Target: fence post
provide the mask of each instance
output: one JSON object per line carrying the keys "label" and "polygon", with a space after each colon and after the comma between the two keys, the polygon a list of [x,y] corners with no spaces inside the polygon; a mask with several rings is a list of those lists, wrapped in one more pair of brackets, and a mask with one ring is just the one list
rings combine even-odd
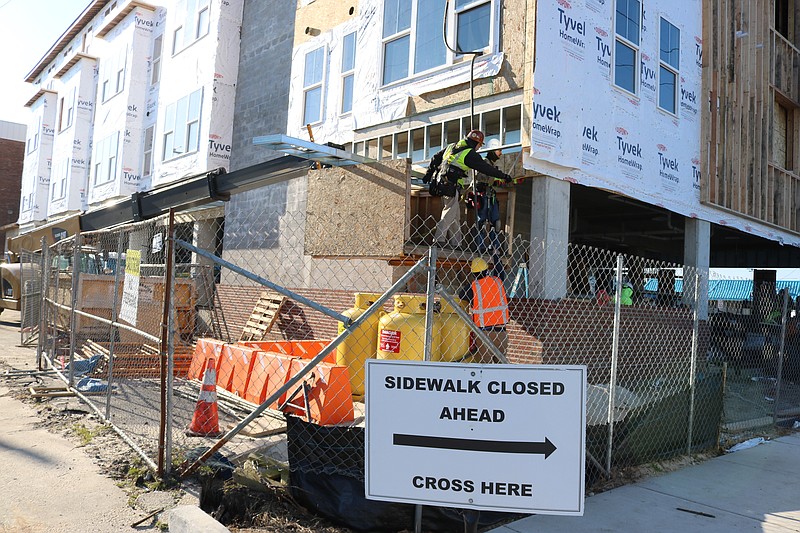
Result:
{"label": "fence post", "polygon": [[[436,272],[437,250],[436,246],[429,247],[428,262],[428,275],[426,291],[426,309],[425,326],[424,349],[424,361],[431,361],[432,340],[432,333],[434,321],[433,310],[434,312],[434,297],[436,290]],[[415,505],[414,533],[421,533],[422,529],[422,518],[423,506],[419,504]]]}
{"label": "fence post", "polygon": [[[51,347],[51,365],[55,368],[55,362],[57,359],[57,352],[58,325],[61,309],[52,304],[53,310],[53,331]],[[56,245],[56,263],[54,271],[55,279],[53,298],[53,303],[59,303],[59,299],[60,257],[59,251],[61,247],[60,245]]]}
{"label": "fence post", "polygon": [[[172,469],[172,434],[174,386],[173,388],[174,374],[175,324],[175,306],[171,303],[175,302],[176,256],[175,243],[174,211],[170,209],[170,224],[168,242],[168,267],[165,271],[168,275],[169,284],[165,279],[165,292],[169,291],[169,307],[167,331],[167,401],[165,427],[165,456],[164,475],[168,475]],[[210,281],[214,282],[212,277]]]}
{"label": "fence post", "polygon": [[615,299],[613,329],[611,372],[609,384],[608,427],[608,436],[606,466],[607,475],[611,477],[611,469],[614,431],[614,414],[615,408],[616,378],[619,353],[620,324],[621,320],[621,307],[623,258],[622,254],[617,254]]}
{"label": "fence post", "polygon": [[81,258],[81,244],[82,240],[80,232],[75,234],[73,256],[71,288],[70,334],[69,361],[68,384],[70,387],[74,387],[74,362],[75,344],[77,332],[77,316],[75,312],[77,305],[81,266],[80,262]]}
{"label": "fence post", "polygon": [[780,391],[782,383],[782,370],[784,362],[784,355],[786,332],[787,325],[788,303],[789,290],[787,289],[782,290],[784,296],[783,300],[781,326],[781,332],[778,356],[778,364],[776,386],[774,402],[773,421],[773,425],[776,425],[778,421],[778,413],[780,398]]}
{"label": "fence post", "polygon": [[46,244],[46,239],[42,236],[41,243],[41,248],[42,252],[41,259],[41,282],[40,286],[41,294],[41,305],[39,331],[39,336],[37,344],[37,349],[36,364],[37,370],[43,370],[42,365],[42,358],[44,350],[46,336],[45,332],[47,328],[47,312],[48,306],[47,299],[49,291],[49,267],[48,256],[49,249]]}
{"label": "fence post", "polygon": [[174,266],[171,258],[174,251],[174,240],[175,212],[174,208],[170,208],[169,213],[168,231],[169,235],[165,269],[164,290],[164,302],[162,312],[160,348],[159,352],[160,370],[160,388],[161,412],[159,430],[158,459],[158,476],[163,478],[164,470],[166,439],[167,399],[167,386],[168,326],[171,301],[172,270]]}
{"label": "fence post", "polygon": [[118,320],[118,303],[119,287],[121,275],[121,260],[124,235],[122,230],[119,231],[117,246],[117,253],[114,276],[114,291],[112,301],[112,323],[109,327],[110,331],[108,374],[107,382],[108,384],[106,397],[105,416],[106,420],[110,420],[110,415],[113,375],[114,360],[115,342],[117,330],[115,324]]}
{"label": "fence post", "polygon": [[434,319],[433,313],[434,309],[434,297],[436,290],[435,286],[436,274],[437,248],[434,246],[429,247],[428,262],[428,274],[426,294],[426,314],[425,327],[424,350],[424,361],[431,361],[432,338],[432,334]]}
{"label": "fence post", "polygon": [[694,291],[695,300],[693,314],[693,332],[691,350],[691,356],[689,378],[689,385],[690,395],[687,440],[687,455],[691,455],[693,436],[694,413],[695,409],[696,379],[696,368],[698,355],[699,337],[699,311],[701,294],[700,293],[700,279],[701,273],[696,271],[694,277],[695,284]]}

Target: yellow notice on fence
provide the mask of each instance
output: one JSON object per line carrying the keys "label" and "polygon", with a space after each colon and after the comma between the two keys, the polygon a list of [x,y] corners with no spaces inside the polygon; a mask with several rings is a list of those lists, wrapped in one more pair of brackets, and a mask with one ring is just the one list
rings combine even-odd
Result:
{"label": "yellow notice on fence", "polygon": [[128,249],[126,253],[125,274],[122,301],[119,318],[129,323],[136,327],[139,293],[140,270],[141,260],[141,251]]}

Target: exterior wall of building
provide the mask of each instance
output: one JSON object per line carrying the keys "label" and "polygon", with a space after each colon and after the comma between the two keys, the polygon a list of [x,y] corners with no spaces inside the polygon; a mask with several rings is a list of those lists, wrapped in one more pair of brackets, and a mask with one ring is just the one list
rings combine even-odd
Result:
{"label": "exterior wall of building", "polygon": [[281,155],[252,144],[252,138],[262,135],[285,132],[287,116],[289,87],[288,78],[291,71],[291,62],[296,0],[274,0],[270,2],[247,1],[245,5],[241,33],[241,47],[238,65],[238,79],[234,112],[234,127],[231,156],[231,170],[238,170]]}
{"label": "exterior wall of building", "polygon": [[31,105],[31,118],[28,124],[26,145],[20,199],[20,213],[18,221],[21,227],[37,221],[44,221],[47,215],[46,210],[48,200],[56,115],[56,92],[46,91]]}
{"label": "exterior wall of building", "polygon": [[703,67],[708,99],[718,103],[704,111],[702,140],[705,151],[703,159],[705,180],[702,192],[704,202],[789,230],[794,234],[783,240],[800,246],[800,196],[800,153],[797,133],[800,122],[800,86],[797,67],[800,62],[800,31],[796,27],[800,18],[800,6],[795,2],[710,0],[704,3]]}
{"label": "exterior wall of building", "polygon": [[[288,98],[296,0],[276,0],[269,2],[246,2],[244,7],[238,68],[230,164],[233,172],[280,156],[280,154],[252,144],[252,139],[257,136],[285,132]],[[268,254],[280,246],[286,249],[287,268],[301,279],[305,264],[302,247],[303,243],[295,237],[303,233],[306,198],[306,178],[301,178],[234,195],[225,205],[224,259],[244,265],[268,264],[267,259],[259,260],[259,254]],[[260,240],[249,239],[249,230],[256,223]],[[275,241],[277,228],[282,228],[279,246]]]}
{"label": "exterior wall of building", "polygon": [[148,82],[147,77],[148,63],[141,59],[150,55],[155,14],[152,10],[137,8],[130,13],[96,43],[104,45],[100,57],[96,109],[93,136],[92,171],[89,178],[88,197],[89,204],[94,204],[142,190],[141,171],[143,122]]}
{"label": "exterior wall of building", "polygon": [[[20,124],[16,124],[0,121],[0,227],[16,222],[19,211],[20,188],[25,150],[25,127]],[[0,232],[0,242],[5,242],[5,232]]]}
{"label": "exterior wall of building", "polygon": [[85,58],[80,60],[62,76],[58,80],[59,100],[55,128],[56,132],[53,150],[53,168],[51,172],[49,199],[47,210],[48,216],[57,216],[86,209],[87,204],[86,187],[90,168],[92,123],[94,118],[95,97],[97,81],[96,60]]}
{"label": "exterior wall of building", "polygon": [[[208,33],[194,40],[185,41],[183,46],[174,47],[174,28],[183,25],[187,32],[197,21],[187,9],[187,3],[177,3],[177,9],[168,9],[164,45],[158,107],[159,124],[156,129],[155,155],[156,163],[153,179],[154,186],[174,181],[182,177],[218,167],[229,168],[229,163],[237,70],[240,43],[238,28],[242,20],[243,0],[231,0],[221,5],[213,2],[210,16]],[[181,152],[180,129],[176,129],[172,155],[165,152],[169,150],[166,138],[169,133],[163,124],[171,122],[173,108],[176,116],[176,125],[180,126],[180,118],[184,105],[188,105],[187,131],[191,129],[192,113],[199,115],[199,140],[196,147],[190,133],[186,140],[187,148]],[[195,107],[198,98],[200,108],[198,114]]]}
{"label": "exterior wall of building", "polygon": [[[219,167],[228,168],[232,142],[232,127],[243,0],[164,0],[147,5],[118,0],[92,2],[75,23],[64,32],[65,38],[56,42],[28,77],[42,96],[30,103],[32,110],[29,132],[37,150],[27,150],[19,222],[23,225],[91,208],[98,204]],[[57,131],[62,102],[70,103],[74,92],[77,101],[73,126]],[[51,181],[51,158],[59,167],[59,181]],[[51,145],[55,134],[55,154],[47,151],[48,137]],[[169,140],[170,155],[164,155]]]}
{"label": "exterior wall of building", "polygon": [[[521,87],[524,56],[524,0],[505,2],[493,0],[486,4],[491,21],[489,43],[471,73],[470,56],[456,55],[447,51],[441,39],[441,17],[440,13],[420,14],[410,23],[416,51],[404,58],[408,63],[408,74],[388,82],[384,77],[383,0],[362,0],[351,14],[348,5],[328,0],[307,5],[298,4],[298,20],[314,21],[314,17],[330,8],[337,14],[332,21],[350,16],[346,21],[311,38],[306,35],[296,40],[294,51],[287,132],[291,136],[306,138],[306,123],[310,122],[316,139],[344,144],[353,141],[359,131],[381,124],[402,123],[402,119],[469,100],[469,82],[474,73],[477,98],[517,90]],[[352,111],[343,110],[344,78],[349,73],[346,40],[353,33],[355,38]],[[319,83],[311,83],[306,78],[306,61],[312,61],[313,66],[322,65]],[[442,60],[427,68],[421,59],[432,52],[431,41],[440,50]],[[320,98],[320,108],[306,117],[306,102],[309,97]],[[452,14],[448,19],[452,34],[454,22]],[[314,91],[318,85],[321,89],[319,96]],[[421,65],[414,66],[419,58]]]}

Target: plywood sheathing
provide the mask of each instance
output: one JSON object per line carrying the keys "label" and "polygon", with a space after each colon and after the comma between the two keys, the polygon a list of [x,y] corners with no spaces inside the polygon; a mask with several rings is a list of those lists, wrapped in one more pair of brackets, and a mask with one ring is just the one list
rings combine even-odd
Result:
{"label": "plywood sheathing", "polygon": [[355,256],[380,258],[402,255],[404,243],[408,239],[406,222],[409,218],[410,174],[410,163],[404,159],[371,164],[311,170],[308,175],[308,193],[305,238],[305,254],[315,256],[342,257]]}
{"label": "plywood sheathing", "polygon": [[[294,43],[295,47],[318,35],[326,32],[354,17],[358,16],[359,10],[358,0],[311,2],[307,5],[301,5],[305,2],[298,1],[298,6],[296,14]],[[311,28],[311,33],[306,33],[306,28]]]}

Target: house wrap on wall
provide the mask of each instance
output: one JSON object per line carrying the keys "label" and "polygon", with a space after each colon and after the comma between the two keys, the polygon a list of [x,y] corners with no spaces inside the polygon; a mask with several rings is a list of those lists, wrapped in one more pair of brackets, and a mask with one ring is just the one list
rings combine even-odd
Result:
{"label": "house wrap on wall", "polygon": [[[283,0],[268,4],[189,0],[180,2],[92,2],[28,75],[35,88],[27,144],[20,223],[29,227],[57,217],[218,166],[241,170],[275,155],[252,145],[252,138],[277,131],[304,138],[310,123],[318,141],[342,143],[356,154],[378,160],[405,160],[423,168],[434,152],[464,135],[472,123],[505,146],[505,164],[516,175],[531,177],[514,190],[504,222],[508,233],[555,243],[577,242],[687,263],[729,265],[741,260],[752,266],[777,266],[796,256],[796,235],[796,82],[788,65],[795,63],[796,9],[787,2],[707,0],[674,6],[662,1],[592,0],[545,3],[522,0],[369,0],[344,4],[330,0]],[[237,206],[256,203],[277,220],[289,213],[307,213],[307,198],[326,197],[309,190],[308,179],[297,180],[233,197],[226,210],[226,253],[237,250]],[[412,187],[398,198],[407,216],[438,214],[425,206],[425,191]],[[748,111],[742,95],[758,90],[758,114],[752,128],[741,128]],[[449,45],[481,52],[471,73],[470,56],[449,51],[441,37],[444,19]],[[151,42],[145,79],[134,65],[148,32]],[[294,241],[292,259],[307,264],[306,243]],[[552,271],[563,264],[564,247],[552,246]],[[470,77],[474,77],[475,117],[470,121]],[[93,118],[90,130],[78,128],[82,113]],[[76,185],[85,174],[84,199],[75,198]],[[247,54],[239,62],[238,22]],[[395,279],[402,269],[386,268],[387,279]],[[91,151],[82,141],[88,132]],[[85,80],[91,68],[94,84]],[[406,231],[393,226],[380,231]]]}
{"label": "house wrap on wall", "polygon": [[102,204],[194,174],[229,165],[242,7],[242,0],[166,0],[150,2],[135,0],[95,0],[90,3],[26,76],[36,91],[26,105],[31,108],[24,166],[19,222],[22,232],[65,216],[93,209]]}
{"label": "house wrap on wall", "polygon": [[[577,242],[706,268],[744,264],[772,267],[791,264],[798,256],[796,174],[796,82],[787,66],[795,63],[796,7],[787,2],[704,0],[676,3],[653,0],[580,0],[548,3],[519,0],[369,0],[344,4],[328,0],[297,2],[285,133],[305,139],[309,123],[318,142],[338,142],[356,154],[377,160],[406,159],[423,169],[434,152],[463,136],[470,128],[470,56],[449,51],[441,38],[444,21],[449,44],[480,51],[474,74],[474,125],[502,143],[509,164],[520,151],[523,155],[513,174],[532,178],[517,188],[505,223],[508,233],[550,243],[549,271],[562,269],[567,242]],[[321,180],[290,186],[301,198],[313,198],[311,186]],[[744,95],[758,92],[755,120],[746,119],[753,110]],[[426,213],[415,203],[412,189],[409,216]],[[316,212],[300,201],[295,208]],[[275,133],[275,129],[261,128],[260,134]]]}

